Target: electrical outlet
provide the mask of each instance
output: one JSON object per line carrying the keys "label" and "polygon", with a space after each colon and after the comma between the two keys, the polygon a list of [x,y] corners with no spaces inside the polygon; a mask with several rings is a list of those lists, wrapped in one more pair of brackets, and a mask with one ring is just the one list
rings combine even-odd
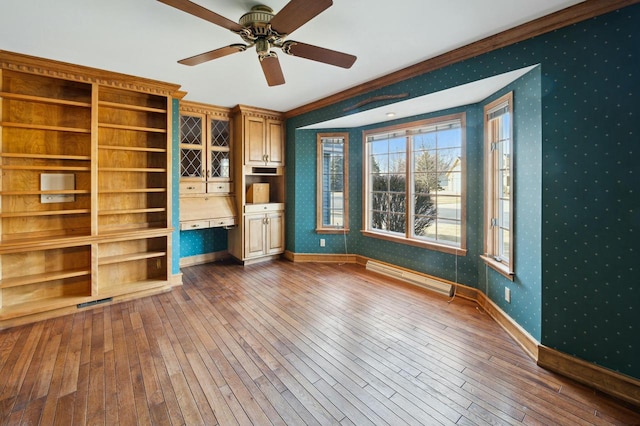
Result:
{"label": "electrical outlet", "polygon": [[505,300],[508,303],[512,302],[511,301],[511,292],[509,287],[505,287],[504,291],[506,292],[504,294]]}
{"label": "electrical outlet", "polygon": [[320,247],[325,247],[325,239],[320,239]]}

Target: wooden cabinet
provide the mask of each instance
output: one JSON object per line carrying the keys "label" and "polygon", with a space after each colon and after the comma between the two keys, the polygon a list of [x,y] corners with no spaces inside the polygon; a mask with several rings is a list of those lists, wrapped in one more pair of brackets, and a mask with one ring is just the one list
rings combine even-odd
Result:
{"label": "wooden cabinet", "polygon": [[[284,252],[284,210],[285,206],[284,171],[284,134],[281,114],[273,111],[243,106],[238,106],[232,110],[235,149],[234,176],[236,187],[236,206],[243,216],[236,227],[229,232],[229,253],[236,259],[245,264],[263,261],[275,258]],[[247,197],[247,191],[255,191],[257,187],[267,192],[259,197]],[[248,201],[257,199],[261,202],[253,203]]]}
{"label": "wooden cabinet", "polygon": [[172,286],[171,272],[170,143],[171,96],[179,86],[0,51],[0,313],[0,328],[40,318],[74,311],[81,307],[124,297],[138,296],[166,290]]}
{"label": "wooden cabinet", "polygon": [[244,165],[269,166],[284,166],[284,151],[283,124],[281,120],[262,116],[251,115],[249,111],[245,109],[243,128],[244,160]]}
{"label": "wooden cabinet", "polygon": [[[284,250],[284,210],[270,210],[264,213],[248,213],[244,215],[245,238],[244,241],[244,253],[245,259],[250,259],[282,253]],[[279,205],[271,205],[267,209],[278,209]]]}
{"label": "wooden cabinet", "polygon": [[182,100],[180,108],[180,226],[181,230],[188,230],[235,225],[237,218],[233,196],[232,159],[232,141],[229,109]]}

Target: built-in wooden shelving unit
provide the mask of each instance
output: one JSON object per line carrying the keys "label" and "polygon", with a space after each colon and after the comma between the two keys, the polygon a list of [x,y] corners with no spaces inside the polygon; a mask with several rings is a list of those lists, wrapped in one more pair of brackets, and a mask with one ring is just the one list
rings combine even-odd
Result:
{"label": "built-in wooden shelving unit", "polygon": [[171,149],[171,98],[179,86],[1,51],[0,52],[0,328],[32,319],[72,311],[78,305],[168,290],[174,283],[171,276]]}

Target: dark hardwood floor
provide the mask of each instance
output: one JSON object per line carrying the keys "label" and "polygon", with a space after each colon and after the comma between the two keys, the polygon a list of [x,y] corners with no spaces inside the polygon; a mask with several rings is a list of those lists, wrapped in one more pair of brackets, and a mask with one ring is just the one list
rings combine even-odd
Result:
{"label": "dark hardwood floor", "polygon": [[280,261],[248,267],[219,263],[184,268],[184,286],[162,295],[97,308],[0,332],[0,424],[117,424],[290,425],[517,424],[540,425],[640,424],[640,411],[537,367],[497,324],[469,301],[457,297],[449,304],[447,298],[387,280],[355,265],[299,264]]}

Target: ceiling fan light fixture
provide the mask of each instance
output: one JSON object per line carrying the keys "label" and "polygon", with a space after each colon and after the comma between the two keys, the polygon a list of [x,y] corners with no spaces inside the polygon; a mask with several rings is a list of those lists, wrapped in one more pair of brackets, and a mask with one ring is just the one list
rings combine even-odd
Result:
{"label": "ceiling fan light fixture", "polygon": [[285,6],[276,14],[270,7],[262,5],[253,6],[249,12],[241,16],[239,21],[235,22],[224,17],[189,0],[157,0],[163,3],[227,29],[239,35],[246,44],[234,44],[187,58],[177,62],[186,65],[195,65],[236,53],[244,51],[251,47],[255,46],[262,69],[270,87],[286,83],[284,77],[277,54],[270,49],[275,48],[280,49],[286,54],[344,68],[350,68],[357,58],[348,54],[300,42],[284,41],[287,36],[325,10],[333,4],[333,0],[289,0]]}
{"label": "ceiling fan light fixture", "polygon": [[261,58],[268,55],[270,53],[269,50],[271,46],[268,40],[264,38],[258,38],[255,42],[256,51]]}

